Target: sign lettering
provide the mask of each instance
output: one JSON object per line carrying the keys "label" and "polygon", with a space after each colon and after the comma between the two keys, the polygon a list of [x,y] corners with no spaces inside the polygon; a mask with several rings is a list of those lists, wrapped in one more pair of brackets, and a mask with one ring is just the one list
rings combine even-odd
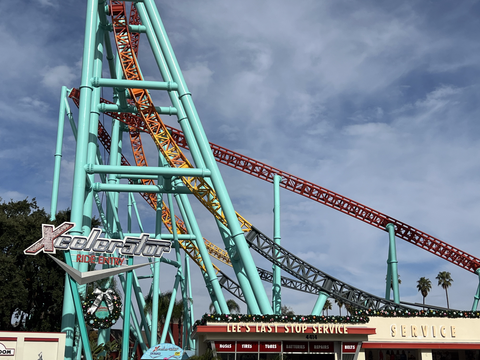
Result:
{"label": "sign lettering", "polygon": [[[171,242],[166,240],[151,239],[148,234],[141,234],[140,238],[132,237],[126,237],[122,240],[118,239],[112,239],[100,238],[102,230],[97,228],[92,229],[88,237],[64,235],[64,234],[76,225],[74,223],[66,222],[56,228],[52,225],[42,224],[42,238],[23,251],[25,255],[35,255],[42,251],[45,253],[56,253],[56,249],[64,251],[71,250],[109,254],[113,254],[115,250],[118,250],[119,254],[125,256],[140,256],[161,258],[164,252],[169,253],[171,249]],[[85,255],[83,258],[77,256],[77,261],[82,262],[92,262],[92,256]],[[103,256],[98,259],[99,263],[109,263],[113,260],[105,260]],[[121,260],[114,260],[117,266]],[[110,258],[113,259],[122,259],[120,258]],[[86,257],[89,257],[87,261]]]}
{"label": "sign lettering", "polygon": [[443,325],[439,326],[431,325],[433,326],[424,325],[420,325],[420,328],[416,325],[411,325],[401,324],[399,328],[395,323],[390,326],[390,334],[392,338],[398,337],[399,338],[456,338],[456,327],[452,325],[448,326]]}

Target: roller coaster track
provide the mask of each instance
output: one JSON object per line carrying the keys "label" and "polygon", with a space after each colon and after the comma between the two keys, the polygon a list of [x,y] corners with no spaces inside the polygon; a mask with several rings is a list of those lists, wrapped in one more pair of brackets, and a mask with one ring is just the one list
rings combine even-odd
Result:
{"label": "roller coaster track", "polygon": [[322,291],[329,294],[333,298],[341,300],[358,308],[379,310],[386,309],[405,308],[393,302],[365,292],[343,282],[319,270],[288,251],[279,245],[252,226],[252,230],[247,234],[246,239],[252,249],[259,253],[273,264],[278,266],[293,276],[315,289],[319,292]]}
{"label": "roller coaster track", "polygon": [[[193,167],[178,146],[161,120],[155,108],[147,90],[129,88],[128,90],[146,127],[147,132],[151,135],[155,143],[171,167]],[[388,308],[398,308],[402,306],[366,293],[324,275],[324,279],[328,279],[328,284],[320,284],[312,280],[304,270],[301,275],[295,270],[305,269],[306,265],[299,258],[287,252],[283,256],[287,261],[279,264],[284,270],[305,282],[318,288],[318,291],[324,291],[330,294],[334,293],[336,298],[341,298],[347,302],[358,307],[379,309]],[[111,1],[111,12],[113,28],[118,51],[125,78],[129,80],[143,80],[136,58],[135,53],[131,46],[131,40],[125,15],[125,6],[123,2]],[[184,178],[182,180],[196,196],[218,220],[227,225],[215,192],[206,181],[201,178]],[[252,225],[237,213],[242,229],[246,232],[252,233],[253,229]],[[255,230],[256,238],[260,237],[265,240],[269,238]],[[315,269],[316,278],[323,273]],[[308,267],[313,272],[314,267]]]}
{"label": "roller coaster track", "polygon": [[[242,226],[247,236],[247,240],[252,248],[285,271],[296,277],[309,288],[308,292],[316,293],[323,291],[334,297],[360,308],[386,309],[401,308],[402,306],[364,292],[334,278],[322,272],[280,247],[237,214],[243,225],[248,224],[247,229]],[[180,151],[173,137],[160,119],[154,108],[147,90],[129,89],[132,96],[136,101],[137,108],[142,116],[140,120],[132,114],[128,114],[132,119],[137,120],[137,129],[144,129],[153,137],[155,142],[169,162],[172,167],[192,167]],[[353,201],[345,207],[345,200],[350,200],[328,191],[329,197],[312,197],[313,190],[317,185],[305,182],[299,187],[298,182],[282,181],[283,187],[290,188],[285,184],[293,186],[293,191],[326,204],[341,211],[378,227],[380,222],[371,214],[384,215]],[[279,175],[288,174],[266,166],[261,169],[252,167],[252,160],[243,156],[235,157],[236,153],[221,152],[228,155],[220,162],[236,168],[240,168],[247,173],[254,174],[254,169],[257,177],[270,181],[276,173],[268,172],[268,170],[276,170]],[[186,183],[194,193],[198,192],[200,200],[218,219],[221,214],[218,206],[209,208],[206,203],[205,197],[216,199],[214,191],[207,184],[203,184],[202,179],[190,178]],[[124,13],[124,9],[119,11],[120,5],[117,1],[113,3],[112,13],[114,20],[114,29],[121,29],[120,34],[116,30],[116,40],[120,55],[123,43],[124,49],[129,49],[129,38],[128,29],[124,20],[119,20],[115,27],[115,14]],[[139,75],[138,65],[130,48],[129,57],[133,57],[135,67],[131,62],[124,66],[124,74],[132,73]],[[385,217],[389,220],[385,225],[391,222],[398,228],[398,224],[403,224],[392,218]],[[456,264],[467,269],[466,262],[457,260]],[[370,215],[366,216],[358,209],[371,210]],[[281,255],[276,258],[272,255],[274,250],[278,250]],[[129,122],[122,120],[132,126],[134,122]],[[241,163],[245,158],[251,161]],[[428,250],[439,255],[438,251]],[[218,154],[214,151],[215,156],[218,160]],[[292,285],[298,288],[299,283]],[[403,228],[417,230],[412,227]],[[472,257],[469,262],[477,259]],[[368,217],[372,221],[365,221]],[[434,245],[428,249],[435,249]],[[143,79],[137,76],[136,80]],[[226,279],[222,282],[229,283]],[[261,170],[267,169],[267,173]],[[406,240],[413,238],[409,236]],[[155,122],[160,121],[160,125]]]}
{"label": "roller coaster track", "polygon": [[[275,175],[282,176],[280,186],[288,190],[323,204],[385,231],[388,223],[394,224],[396,236],[413,244],[473,273],[480,267],[480,259],[469,254],[436,238],[400,221],[332,191],[283,171],[210,142],[211,148],[216,161],[271,183]],[[167,126],[175,142],[182,148],[189,149],[185,138],[182,132],[174,128]],[[130,24],[140,24],[140,19],[133,3],[130,15]],[[131,34],[131,45],[133,50],[137,55],[139,40],[139,33]],[[136,120],[137,124],[142,121]]]}

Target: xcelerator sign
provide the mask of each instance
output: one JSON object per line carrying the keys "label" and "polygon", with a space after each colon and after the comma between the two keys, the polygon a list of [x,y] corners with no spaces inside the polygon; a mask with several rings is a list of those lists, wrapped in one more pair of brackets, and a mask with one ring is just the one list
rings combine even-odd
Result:
{"label": "xcelerator sign", "polygon": [[76,225],[70,222],[65,222],[56,228],[52,225],[42,224],[42,238],[23,251],[25,255],[35,255],[41,252],[53,254],[58,250],[66,251],[68,250],[81,251],[110,254],[117,250],[120,255],[129,256],[141,256],[161,258],[164,252],[169,253],[171,249],[171,242],[167,240],[150,239],[148,234],[143,234],[139,237],[126,237],[122,240],[118,239],[110,239],[100,238],[102,231],[101,229],[92,229],[88,237],[82,236],[73,236],[65,234]]}

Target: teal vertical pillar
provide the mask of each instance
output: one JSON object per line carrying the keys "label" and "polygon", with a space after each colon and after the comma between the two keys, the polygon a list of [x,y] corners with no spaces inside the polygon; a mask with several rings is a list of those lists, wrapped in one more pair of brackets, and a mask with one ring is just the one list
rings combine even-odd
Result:
{"label": "teal vertical pillar", "polygon": [[[101,92],[101,88],[93,88],[90,106],[89,133],[87,147],[87,163],[93,163],[97,160],[98,146],[97,140],[98,136],[98,125],[100,114],[98,107],[100,103]],[[88,183],[85,197],[83,215],[83,222],[82,233],[88,233],[91,229],[91,223],[94,199],[94,193],[91,187],[95,179],[93,174],[87,174]],[[103,51],[104,27],[100,24],[98,16],[97,18],[97,26],[94,58],[93,75],[96,76],[101,76],[102,72],[103,56]],[[87,271],[89,265],[85,263],[84,268],[80,267],[80,271]],[[98,3],[101,8],[103,0]]]}
{"label": "teal vertical pillar", "polygon": [[76,154],[74,169],[74,180],[72,198],[71,221],[77,225],[69,233],[73,235],[82,235],[83,213],[86,188],[86,172],[84,167],[87,161],[88,146],[89,140],[89,125],[93,88],[91,84],[91,79],[94,74],[94,62],[96,47],[96,38],[98,19],[98,0],[87,0],[87,6],[86,25],[83,57],[82,62],[82,73],[80,89],[80,98],[78,118]]}
{"label": "teal vertical pillar", "polygon": [[51,208],[50,215],[50,220],[54,221],[56,217],[58,197],[61,163],[63,138],[65,118],[65,101],[67,94],[67,88],[64,86],[62,86],[60,100],[59,119],[58,117],[57,135],[54,168],[54,172],[52,190]]}
{"label": "teal vertical pillar", "polygon": [[[75,281],[71,277],[67,275],[70,285],[71,293],[73,301],[73,305],[75,310],[79,328],[81,340],[82,342],[86,360],[92,360],[92,356],[90,347],[89,342],[88,334],[86,326],[83,315],[83,311],[80,296],[78,292],[77,285]],[[72,262],[70,254],[67,252],[65,252],[65,260],[67,265],[72,266]]]}
{"label": "teal vertical pillar", "polygon": [[[124,305],[124,316],[122,344],[122,348],[121,359],[124,360],[129,360],[129,346],[130,324],[131,308],[132,286],[132,271],[128,271],[126,274],[126,281],[124,293],[125,294]],[[133,257],[128,257],[128,265],[133,265]]]}
{"label": "teal vertical pillar", "polygon": [[[397,259],[396,249],[395,232],[395,228],[393,224],[389,223],[386,227],[388,231],[389,235],[389,247],[388,264],[391,282],[393,286],[394,303],[400,304],[400,300],[399,289]],[[389,283],[388,278],[388,273],[387,276],[387,284]],[[390,289],[387,290],[390,291]]]}
{"label": "teal vertical pillar", "polygon": [[[160,261],[155,261],[153,266],[152,299],[152,317],[151,330],[150,347],[158,344],[158,339],[157,335],[158,331],[158,314],[159,292],[160,270]],[[157,197],[156,220],[155,237],[160,240],[161,237],[162,211],[162,195],[158,193]]]}
{"label": "teal vertical pillar", "polygon": [[[86,185],[86,173],[84,168],[87,158],[87,148],[89,140],[89,121],[93,88],[89,80],[93,77],[94,58],[96,43],[96,35],[98,20],[98,0],[87,0],[86,20],[84,45],[82,61],[82,72],[80,90],[80,99],[78,121],[77,134],[76,155],[74,169],[74,177],[72,197],[71,220],[77,226],[69,233],[72,235],[82,235],[83,215]],[[73,333],[75,325],[73,314],[76,312],[71,298],[65,294],[62,321],[62,332],[67,332],[65,359],[71,360],[73,355],[73,337],[68,335]],[[70,252],[66,252],[66,257],[70,257]],[[76,289],[72,289],[72,293],[75,293]],[[80,321],[83,322],[83,316]]]}
{"label": "teal vertical pillar", "polygon": [[192,299],[193,299],[192,294],[191,278],[190,271],[190,259],[187,253],[185,252],[184,256],[185,272],[187,288],[188,298],[189,314],[187,331],[186,335],[189,346],[187,349],[193,349],[195,346],[194,340],[189,335],[195,320],[194,313],[194,309],[191,303]]}
{"label": "teal vertical pillar", "polygon": [[[281,239],[280,232],[281,228],[280,209],[280,188],[281,176],[275,174],[274,179],[274,241],[276,245],[281,245]],[[273,272],[272,291],[272,307],[275,315],[281,315],[281,270],[279,266],[274,264],[272,267]],[[278,256],[278,250],[275,249],[274,255],[276,259]]]}
{"label": "teal vertical pillar", "polygon": [[475,272],[479,277],[479,284],[478,284],[476,293],[474,297],[473,305],[472,306],[472,311],[476,311],[478,307],[478,303],[480,298],[480,268],[479,268],[475,270]]}
{"label": "teal vertical pillar", "polygon": [[311,315],[315,315],[316,316],[320,315],[327,300],[329,296],[326,292],[320,291],[316,302],[313,309],[312,310]]}

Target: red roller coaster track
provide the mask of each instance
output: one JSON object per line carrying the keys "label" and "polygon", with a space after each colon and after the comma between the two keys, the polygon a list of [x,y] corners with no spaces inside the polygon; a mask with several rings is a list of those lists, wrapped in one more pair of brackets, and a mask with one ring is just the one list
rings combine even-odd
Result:
{"label": "red roller coaster track", "polygon": [[[273,182],[274,175],[279,175],[283,178],[279,186],[330,207],[378,228],[386,231],[386,225],[390,223],[394,224],[396,236],[413,244],[473,273],[480,267],[480,259],[473,256],[428,234],[398,220],[332,191],[256,160],[210,142],[211,149],[217,161],[228,166],[269,182]],[[130,125],[135,124],[140,130],[142,126],[142,120],[134,114],[106,113],[110,116]],[[189,149],[183,132],[167,125],[168,129],[177,145],[183,148]],[[72,91],[70,97],[76,97],[79,92]]]}

